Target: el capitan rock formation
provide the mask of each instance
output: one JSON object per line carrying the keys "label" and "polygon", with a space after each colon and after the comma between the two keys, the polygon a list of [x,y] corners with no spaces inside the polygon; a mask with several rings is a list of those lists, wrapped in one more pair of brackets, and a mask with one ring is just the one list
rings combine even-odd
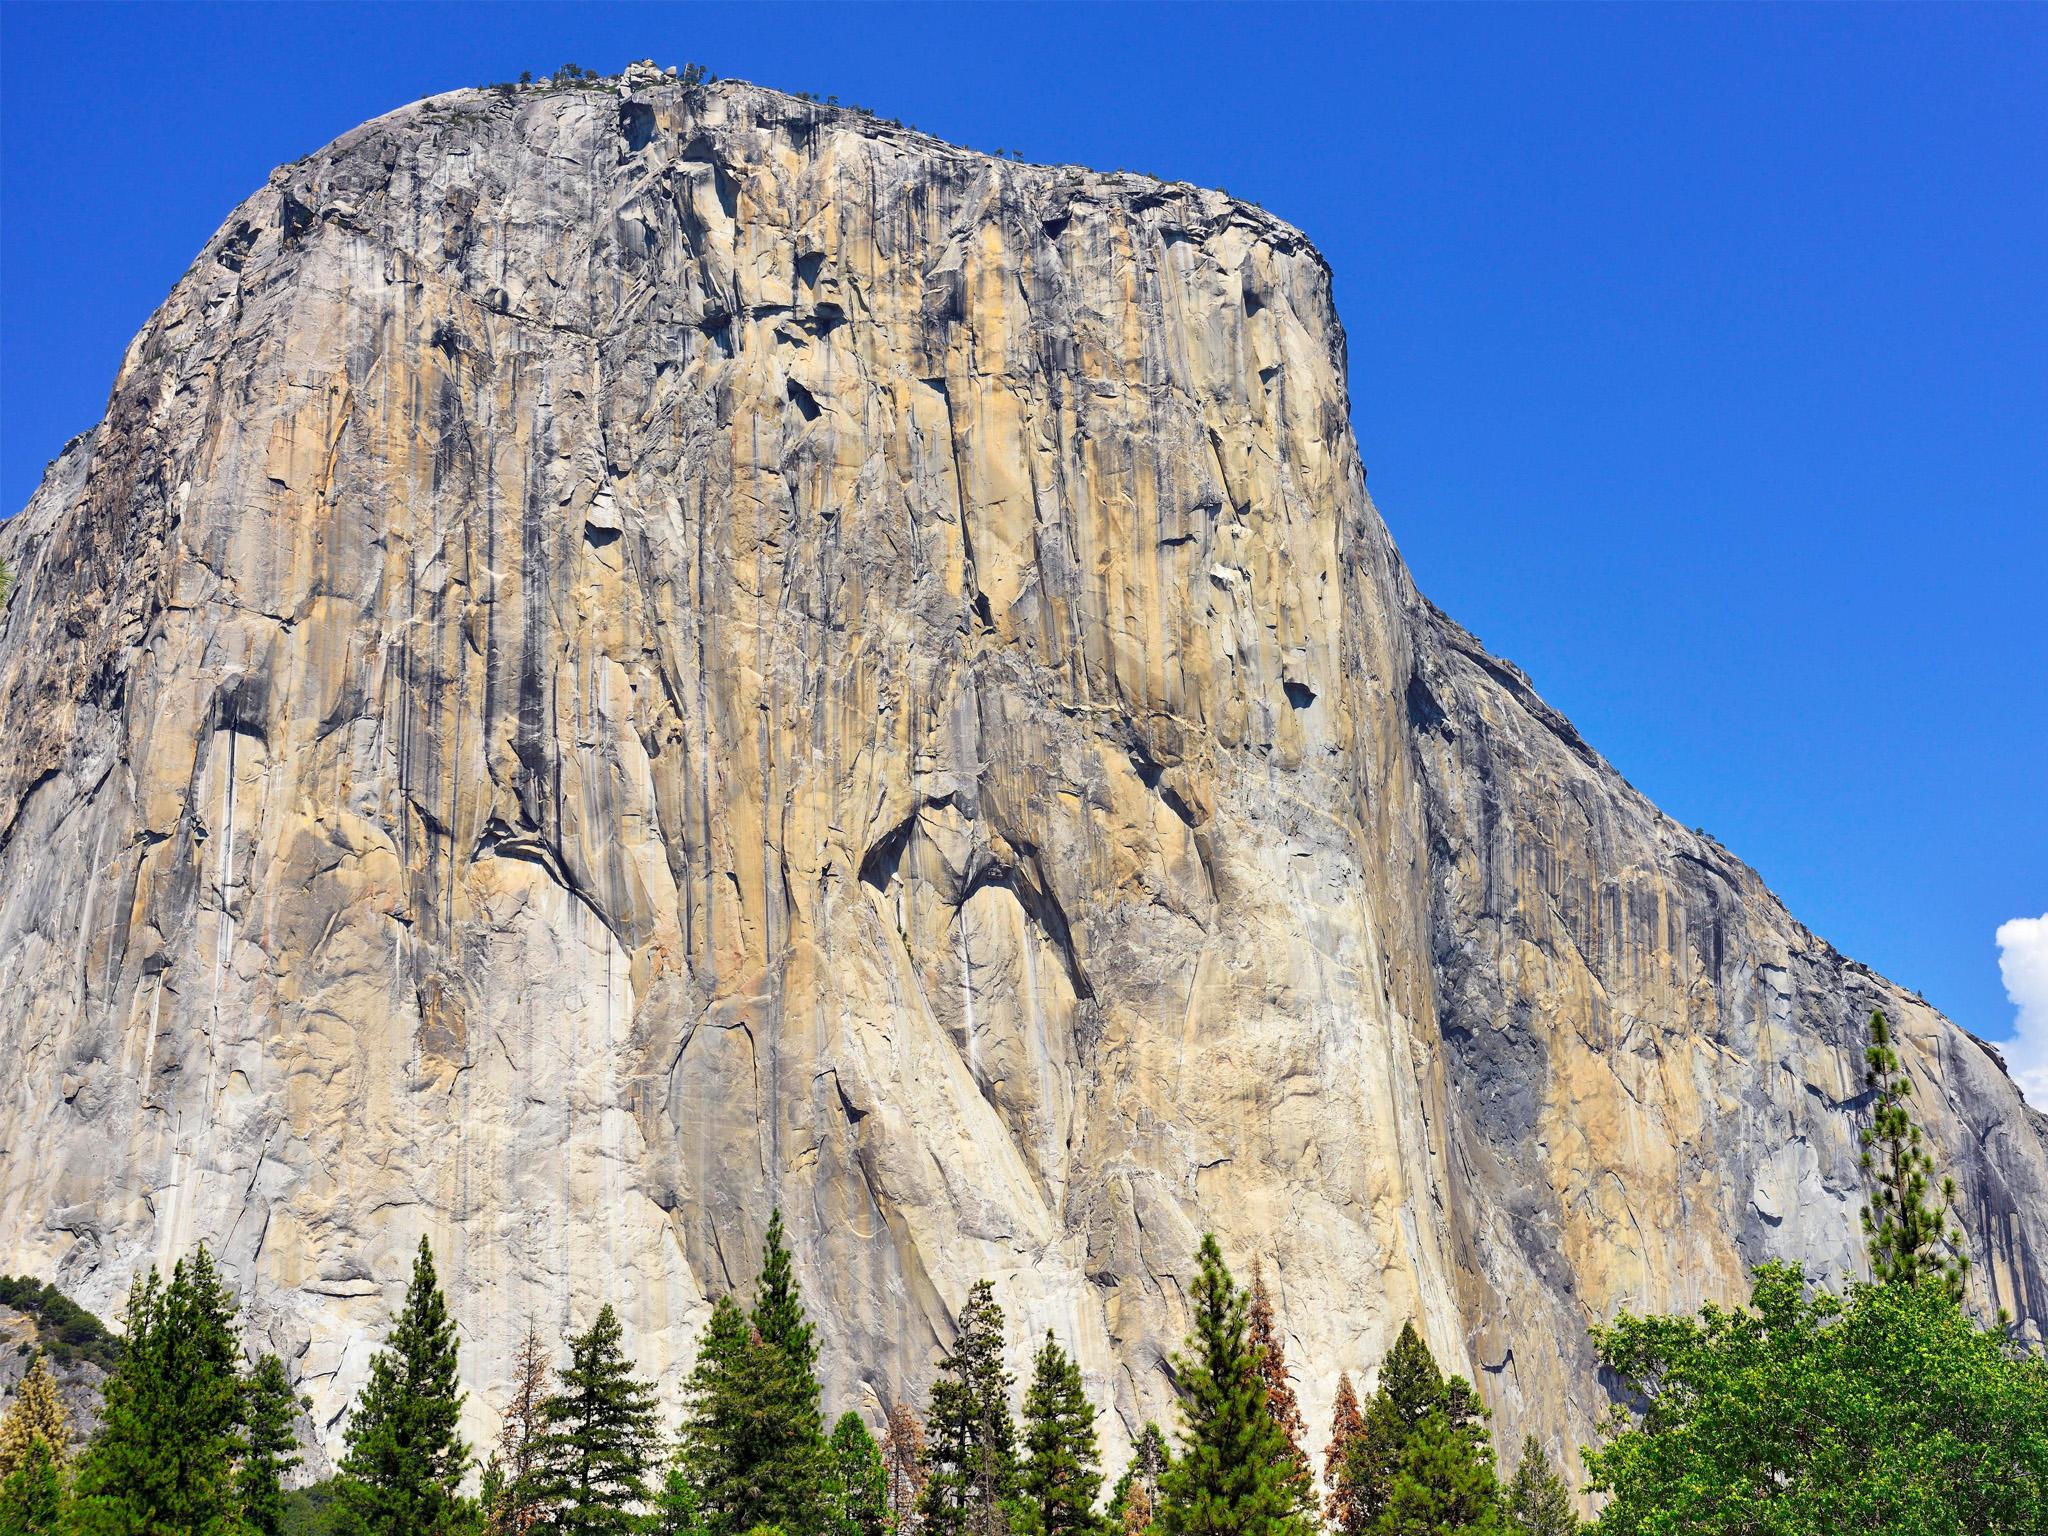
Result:
{"label": "el capitan rock formation", "polygon": [[0,633],[0,1267],[36,1272],[110,1315],[136,1267],[211,1242],[330,1432],[358,1385],[420,1233],[436,1242],[462,1328],[476,1437],[529,1314],[552,1328],[614,1301],[642,1365],[674,1382],[713,1293],[748,1281],[771,1206],[786,1211],[837,1411],[921,1391],[971,1280],[995,1277],[1017,1351],[1055,1327],[1125,1432],[1168,1411],[1162,1360],[1184,1331],[1181,1283],[1204,1226],[1240,1266],[1262,1254],[1315,1439],[1340,1370],[1368,1371],[1407,1317],[1485,1392],[1504,1442],[1577,1443],[1605,1404],[1583,1331],[1619,1308],[1677,1308],[1740,1291],[1746,1265],[1795,1256],[1836,1275],[1857,1265],[1862,1021],[1890,1011],[1978,1255],[1978,1292],[2038,1329],[2048,1312],[2048,1132],[1983,1045],[1800,927],[1740,861],[1656,812],[1504,663],[1419,597],[1364,489],[1326,266],[1299,232],[1224,195],[1138,177],[1008,163],[757,87],[639,81],[628,88],[449,94],[378,119],[275,175],[230,217],[128,351],[103,422],[69,446],[0,544],[18,579]]}

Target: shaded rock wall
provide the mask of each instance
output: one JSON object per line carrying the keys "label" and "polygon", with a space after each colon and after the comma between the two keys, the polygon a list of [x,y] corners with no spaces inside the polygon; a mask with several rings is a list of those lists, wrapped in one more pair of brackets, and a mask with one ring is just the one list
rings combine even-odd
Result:
{"label": "shaded rock wall", "polygon": [[212,1242],[333,1432],[424,1232],[451,1276],[480,1438],[526,1318],[563,1328],[614,1301],[644,1365],[674,1385],[713,1294],[748,1282],[771,1207],[787,1212],[839,1410],[920,1394],[971,1280],[997,1279],[1018,1351],[1054,1327],[1125,1431],[1169,1410],[1163,1360],[1185,1328],[1181,1282],[1205,1226],[1240,1263],[1263,1254],[1317,1437],[1340,1369],[1368,1370],[1408,1317],[1487,1391],[1503,1435],[1575,1444],[1605,1402],[1583,1341],[1587,1321],[1731,1293],[1764,1256],[1854,1265],[1860,1020],[1876,1004],[1899,1016],[1929,1124],[1984,1239],[1983,1297],[2042,1318],[2048,1137],[1983,1046],[1805,932],[1727,851],[1664,820],[1500,662],[1418,597],[1363,487],[1326,267],[1297,232],[1216,192],[1000,161],[750,86],[445,96],[375,121],[288,168],[236,210],[130,349],[103,423],[70,446],[0,543],[20,580],[0,627],[0,1053],[0,1253],[111,1312],[136,1266]]}

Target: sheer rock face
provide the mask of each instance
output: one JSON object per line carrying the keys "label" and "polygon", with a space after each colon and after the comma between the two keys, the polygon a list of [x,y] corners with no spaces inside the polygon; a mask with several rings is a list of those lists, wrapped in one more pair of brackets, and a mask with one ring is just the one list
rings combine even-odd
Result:
{"label": "sheer rock face", "polygon": [[69,447],[0,543],[19,580],[0,637],[0,1254],[111,1313],[134,1270],[206,1239],[245,1289],[257,1341],[284,1354],[333,1432],[425,1233],[452,1283],[479,1439],[528,1316],[560,1328],[616,1302],[644,1367],[674,1389],[712,1295],[749,1282],[771,1207],[789,1218],[837,1412],[921,1393],[970,1282],[995,1278],[1018,1355],[1051,1326],[1125,1432],[1170,1410],[1163,1361],[1185,1329],[1182,1284],[1205,1226],[1240,1265],[1262,1254],[1318,1445],[1339,1369],[1367,1374],[1406,1318],[1483,1387],[1503,1436],[1574,1444],[1606,1402],[1583,1339],[1587,1321],[1738,1293],[1746,1265],[1773,1256],[1855,1267],[1862,1020],[1878,1005],[1898,1019],[1924,1114],[1979,1242],[1981,1293],[2036,1326],[2048,1309],[2048,1133],[1984,1046],[1806,932],[1726,850],[1660,817],[1504,664],[1419,598],[1363,488],[1326,268],[1299,233],[1222,195],[1133,177],[1009,164],[747,86],[452,94],[373,122],[274,177],[234,213],[129,350],[103,423]]}

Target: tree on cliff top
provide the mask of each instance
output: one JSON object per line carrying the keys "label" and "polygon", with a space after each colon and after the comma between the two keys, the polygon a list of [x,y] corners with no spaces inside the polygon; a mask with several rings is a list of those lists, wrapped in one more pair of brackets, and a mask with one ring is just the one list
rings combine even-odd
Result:
{"label": "tree on cliff top", "polygon": [[1876,1282],[1915,1283],[1924,1279],[1936,1283],[1959,1304],[1969,1262],[1958,1229],[1948,1221],[1956,1190],[1952,1177],[1941,1178],[1938,1203],[1928,1202],[1936,1165],[1908,1108],[1912,1082],[1903,1072],[1886,1015],[1878,1010],[1871,1017],[1872,1042],[1866,1052],[1866,1081],[1874,1096],[1872,1123],[1861,1134],[1861,1166],[1873,1181],[1872,1198],[1861,1217]]}

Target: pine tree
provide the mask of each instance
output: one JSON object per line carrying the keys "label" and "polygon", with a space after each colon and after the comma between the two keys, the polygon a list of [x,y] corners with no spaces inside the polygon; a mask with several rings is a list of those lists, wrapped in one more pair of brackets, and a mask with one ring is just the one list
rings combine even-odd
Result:
{"label": "pine tree", "polygon": [[369,1378],[358,1397],[345,1432],[337,1491],[345,1529],[362,1536],[445,1536],[461,1523],[466,1513],[458,1491],[470,1463],[469,1449],[457,1433],[464,1395],[458,1385],[458,1342],[426,1238],[421,1239],[405,1301],[386,1344],[371,1361]]}
{"label": "pine tree", "polygon": [[1325,1453],[1325,1478],[1329,1489],[1325,1506],[1326,1520],[1336,1536],[1363,1536],[1372,1517],[1367,1513],[1356,1484],[1352,1460],[1355,1447],[1365,1431],[1365,1421],[1348,1371],[1340,1373],[1333,1413],[1331,1438]]}
{"label": "pine tree", "polygon": [[828,1536],[886,1536],[889,1526],[886,1471],[881,1450],[859,1415],[849,1410],[837,1421],[829,1442],[827,1459],[828,1475]]}
{"label": "pine tree", "polygon": [[744,1314],[730,1296],[716,1302],[687,1390],[687,1408],[681,1436],[681,1455],[700,1495],[706,1527],[716,1536],[736,1536],[758,1525],[774,1525],[788,1531],[814,1532],[829,1515],[822,1494],[827,1468],[812,1325],[805,1319],[779,1210],[770,1219],[752,1315]]}
{"label": "pine tree", "polygon": [[649,1536],[704,1536],[705,1529],[697,1491],[682,1463],[678,1460],[669,1464],[662,1487],[656,1495],[653,1513],[648,1524]]}
{"label": "pine tree", "polygon": [[1109,1505],[1108,1523],[1126,1536],[1140,1536],[1152,1525],[1156,1515],[1160,1480],[1171,1461],[1164,1435],[1155,1422],[1146,1421],[1134,1443],[1132,1457],[1114,1488]]}
{"label": "pine tree", "polygon": [[53,1460],[61,1466],[69,1449],[70,1425],[45,1355],[38,1351],[18,1385],[14,1397],[4,1417],[0,1417],[0,1479],[4,1479],[31,1459],[37,1442],[49,1446]]}
{"label": "pine tree", "polygon": [[1262,1265],[1255,1261],[1248,1311],[1249,1338],[1258,1354],[1259,1372],[1266,1388],[1268,1408],[1287,1440],[1295,1466],[1292,1484],[1304,1511],[1315,1512],[1313,1468],[1301,1442],[1307,1433],[1285,1360],[1284,1347],[1263,1278]]}
{"label": "pine tree", "polygon": [[926,1482],[919,1510],[929,1536],[1000,1536],[1008,1522],[1007,1506],[1014,1495],[1016,1478],[1015,1429],[1007,1401],[1013,1380],[1002,1363],[1004,1315],[994,1298],[992,1284],[985,1279],[975,1282],[959,1315],[954,1348],[941,1362],[926,1416]]}
{"label": "pine tree", "polygon": [[539,1449],[545,1429],[540,1411],[548,1393],[551,1368],[547,1349],[532,1321],[515,1351],[512,1363],[513,1390],[502,1419],[498,1448],[492,1459],[496,1478],[480,1499],[490,1536],[526,1536],[547,1514],[539,1498]]}
{"label": "pine tree", "polygon": [[1505,1493],[1504,1507],[1506,1528],[1514,1536],[1576,1536],[1581,1528],[1568,1489],[1534,1436],[1526,1438],[1518,1468]]}
{"label": "pine tree", "polygon": [[244,1449],[236,1477],[243,1521],[258,1536],[280,1536],[284,1528],[283,1476],[300,1463],[295,1427],[300,1401],[293,1392],[282,1363],[275,1354],[265,1354],[243,1387]]}
{"label": "pine tree", "polygon": [[559,1389],[544,1400],[539,1413],[545,1431],[536,1449],[541,1501],[548,1509],[545,1529],[566,1536],[613,1536],[638,1529],[638,1513],[649,1497],[647,1479],[659,1442],[655,1396],[652,1387],[636,1378],[622,1347],[622,1328],[612,1307],[607,1303],[587,1331],[568,1340],[570,1364],[559,1373]]}
{"label": "pine tree", "polygon": [[1449,1414],[1438,1408],[1424,1415],[1403,1447],[1385,1511],[1380,1514],[1374,1528],[1378,1536],[1497,1536],[1502,1531],[1500,1493],[1484,1431],[1454,1424]]}
{"label": "pine tree", "polygon": [[1157,1525],[1163,1536],[1309,1536],[1314,1524],[1301,1506],[1295,1483],[1295,1463],[1286,1437],[1272,1415],[1257,1352],[1248,1336],[1248,1297],[1232,1281],[1213,1235],[1205,1235],[1200,1249],[1198,1274],[1192,1288],[1193,1315],[1187,1349],[1175,1361],[1181,1415],[1180,1452],[1162,1479]]}
{"label": "pine tree", "polygon": [[813,1325],[805,1317],[779,1208],[771,1214],[751,1316],[754,1338],[770,1353],[758,1369],[766,1391],[755,1475],[762,1495],[755,1522],[776,1526],[791,1533],[815,1531],[827,1515],[819,1491],[828,1459],[822,1420]]}
{"label": "pine tree", "polygon": [[168,1530],[200,1536],[229,1536],[237,1530],[234,1464],[242,1448],[238,1432],[242,1404],[234,1333],[235,1309],[204,1246],[175,1265],[167,1286],[153,1268],[130,1289],[123,1349],[102,1390],[102,1423],[78,1468],[73,1523],[82,1536],[136,1536]]}
{"label": "pine tree", "polygon": [[1906,1107],[1912,1084],[1902,1070],[1886,1016],[1879,1010],[1871,1017],[1872,1041],[1866,1052],[1867,1083],[1875,1097],[1872,1124],[1862,1132],[1861,1166],[1873,1181],[1872,1203],[1861,1214],[1875,1280],[1881,1284],[1935,1282],[1960,1304],[1968,1264],[1959,1230],[1948,1221],[1955,1193],[1953,1178],[1941,1179],[1939,1203],[1927,1203],[1935,1165],[1923,1142],[1923,1132]]}
{"label": "pine tree", "polygon": [[1412,1323],[1405,1325],[1381,1367],[1378,1387],[1364,1409],[1362,1426],[1351,1439],[1336,1484],[1342,1490],[1350,1517],[1363,1529],[1389,1536],[1445,1536],[1496,1531],[1500,1519],[1499,1492],[1483,1408],[1473,1388],[1460,1376],[1445,1377]]}
{"label": "pine tree", "polygon": [[1097,1536],[1103,1524],[1093,1508],[1102,1483],[1093,1407],[1087,1399],[1080,1370],[1049,1333],[1034,1359],[1034,1375],[1023,1402],[1025,1459],[1019,1473],[1021,1528],[1032,1536]]}
{"label": "pine tree", "polygon": [[0,1536],[54,1536],[58,1532],[64,1492],[62,1466],[50,1441],[38,1438],[29,1443],[22,1459],[0,1480]]}
{"label": "pine tree", "polygon": [[899,1403],[890,1408],[882,1444],[886,1495],[892,1528],[900,1536],[911,1536],[918,1524],[918,1512],[925,1484],[926,1440],[921,1420],[909,1404]]}

